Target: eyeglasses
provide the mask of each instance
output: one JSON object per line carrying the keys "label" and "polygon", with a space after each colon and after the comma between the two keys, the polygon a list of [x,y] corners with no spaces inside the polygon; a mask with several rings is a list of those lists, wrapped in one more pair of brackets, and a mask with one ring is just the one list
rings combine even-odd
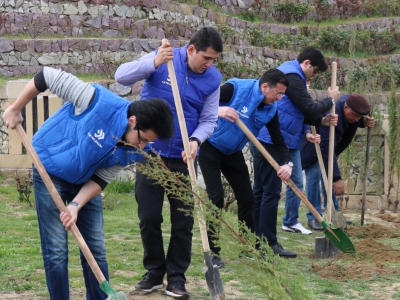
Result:
{"label": "eyeglasses", "polygon": [[318,67],[316,67],[311,65],[311,67],[313,67],[313,74],[317,74],[319,71]]}
{"label": "eyeglasses", "polygon": [[143,138],[143,140],[140,135],[139,125],[137,123],[136,125],[133,129],[137,130],[138,136],[138,144],[147,144],[149,141]]}
{"label": "eyeglasses", "polygon": [[277,98],[280,99],[286,94],[283,93],[279,93],[274,90],[272,90],[276,95]]}

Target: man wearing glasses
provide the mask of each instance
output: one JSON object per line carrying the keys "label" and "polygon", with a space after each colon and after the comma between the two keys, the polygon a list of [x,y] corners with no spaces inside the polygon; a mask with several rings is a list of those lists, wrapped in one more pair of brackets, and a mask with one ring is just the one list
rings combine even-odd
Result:
{"label": "man wearing glasses", "polygon": [[[337,161],[338,156],[348,147],[355,135],[357,128],[374,127],[375,121],[373,117],[365,116],[370,113],[371,108],[369,102],[362,95],[356,94],[346,94],[341,96],[339,100],[335,105],[335,111],[338,116],[338,123],[335,129],[335,133],[333,167],[333,190],[332,199],[336,210],[339,209],[335,195],[339,196],[344,194],[344,187]],[[321,172],[314,144],[304,141],[301,146],[301,157],[302,165],[307,177],[307,197],[319,213],[322,215],[321,205],[320,188]],[[320,145],[326,171],[328,169],[329,143],[329,127],[321,126],[316,128],[317,131],[320,135],[321,141]],[[309,211],[307,214],[309,228],[320,230],[324,229]],[[323,187],[325,198],[324,205],[326,208],[326,193]],[[315,229],[320,227],[323,229]]]}
{"label": "man wearing glasses", "polygon": [[[319,102],[314,102],[307,90],[307,82],[313,79],[317,73],[326,71],[328,66],[325,58],[319,49],[310,46],[306,48],[293,60],[284,62],[277,68],[285,73],[289,80],[289,85],[282,100],[278,102],[278,107],[280,126],[286,145],[289,149],[291,160],[282,162],[288,164],[293,168],[291,178],[299,189],[303,191],[303,181],[300,154],[300,143],[302,134],[306,134],[309,141],[314,142],[318,140],[312,134],[308,134],[304,124],[317,125],[336,125],[336,117],[329,114],[324,117],[320,116],[329,110],[340,95],[338,87],[328,89],[329,97]],[[278,247],[276,230],[278,203],[280,197],[282,182],[276,175],[274,168],[266,161],[258,150],[253,147],[255,180],[253,190],[255,201],[262,203],[262,210],[260,210],[259,217],[263,222],[264,233],[270,246]],[[312,232],[303,227],[298,221],[298,211],[300,204],[300,200],[288,186],[286,189],[285,210],[282,229],[294,233],[311,234]],[[275,146],[267,128],[263,128],[260,132],[258,139],[272,156],[277,160],[279,151]],[[280,252],[277,247],[276,252]]]}
{"label": "man wearing glasses", "polygon": [[[271,137],[279,151],[281,160],[286,161],[290,160],[289,152],[285,144],[280,128],[276,102],[282,98],[289,83],[288,79],[283,72],[277,69],[270,69],[263,74],[259,80],[253,79],[231,79],[221,86],[220,101],[218,112],[218,126],[210,138],[202,144],[199,159],[199,163],[210,200],[221,210],[224,205],[224,191],[221,177],[222,173],[234,191],[238,206],[238,219],[252,231],[257,233],[258,223],[254,224],[253,211],[254,201],[248,168],[242,150],[249,139],[234,121],[240,119],[256,137],[262,127],[267,127],[271,133]],[[219,228],[216,224],[208,222],[208,232],[210,248],[213,253],[212,261],[214,266],[222,268],[225,264],[221,261],[220,254],[221,247],[218,242]],[[277,174],[283,180],[287,180],[290,176],[292,168],[285,163]]]}

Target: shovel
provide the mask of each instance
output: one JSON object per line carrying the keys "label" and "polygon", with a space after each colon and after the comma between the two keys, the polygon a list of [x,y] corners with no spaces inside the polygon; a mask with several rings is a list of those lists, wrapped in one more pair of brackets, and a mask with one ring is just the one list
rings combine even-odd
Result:
{"label": "shovel", "polygon": [[[75,223],[71,227],[71,231],[77,242],[79,247],[86,259],[98,281],[100,285],[101,290],[108,295],[107,300],[128,300],[125,294],[121,292],[116,293],[112,288],[104,276],[80,232]],[[33,161],[38,171],[44,182],[54,201],[60,212],[66,211],[66,208],[57,190],[39,158],[35,150],[31,144],[24,130],[20,124],[18,124],[15,129],[20,137],[22,142]],[[8,107],[8,104],[5,106]]]}
{"label": "shovel", "polygon": [[[324,233],[327,238],[333,242],[335,246],[345,253],[352,253],[356,251],[353,244],[346,234],[339,228],[331,228],[330,226],[317,211],[309,201],[307,198],[293,182],[290,178],[286,182],[287,184],[303,202],[324,228]],[[273,158],[252,133],[240,119],[235,120],[236,123],[266,159],[273,167],[277,172],[281,168]]]}
{"label": "shovel", "polygon": [[[214,267],[212,263],[211,252],[209,245],[205,222],[202,212],[202,207],[200,202],[196,202],[199,208],[198,217],[199,226],[203,248],[204,258],[206,268],[204,273],[210,295],[213,300],[225,300],[225,294],[218,267]],[[196,176],[193,159],[189,157],[190,150],[189,141],[183,110],[173,63],[170,59],[167,64],[175,104],[180,128],[185,152],[187,159],[188,168],[193,190],[196,192],[195,182],[196,184]],[[164,43],[169,42],[164,38],[161,42]]]}
{"label": "shovel", "polygon": [[[339,253],[338,249],[335,245],[330,242],[330,240],[325,237],[315,237],[315,258],[327,258],[332,257]],[[315,142],[315,146],[322,177],[326,192],[328,187],[328,181],[325,169],[319,144]],[[336,220],[335,225],[341,228],[345,228],[346,222],[343,216],[337,212],[334,211],[333,216],[334,220]],[[312,134],[315,135],[317,134],[314,126],[311,126]],[[338,226],[339,220],[342,226]]]}

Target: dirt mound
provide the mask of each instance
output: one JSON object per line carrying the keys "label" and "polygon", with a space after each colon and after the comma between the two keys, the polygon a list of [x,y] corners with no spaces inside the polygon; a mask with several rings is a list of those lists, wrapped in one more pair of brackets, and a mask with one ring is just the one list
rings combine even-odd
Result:
{"label": "dirt mound", "polygon": [[[317,263],[313,263],[310,268],[310,272],[316,272],[321,277],[335,280],[360,279],[367,279],[375,276],[379,274],[395,274],[400,273],[399,267],[388,266],[388,263],[393,263],[400,262],[400,250],[394,249],[391,245],[378,242],[377,239],[395,239],[400,237],[400,233],[394,228],[374,223],[359,227],[349,227],[347,232],[348,236],[352,238],[356,251],[354,254],[346,254],[342,253],[334,258],[330,259],[328,263],[324,266]],[[383,221],[390,222],[400,222],[400,215],[380,214],[379,216]]]}
{"label": "dirt mound", "polygon": [[367,224],[366,226],[354,227],[348,227],[347,229],[347,233],[349,237],[354,237],[362,239],[366,239],[371,238],[375,239],[384,238],[396,238],[400,237],[400,233],[396,230],[377,224]]}
{"label": "dirt mound", "polygon": [[378,274],[395,274],[399,272],[399,269],[394,267],[389,267],[382,264],[370,265],[363,264],[359,264],[339,265],[333,262],[325,266],[322,266],[315,263],[311,265],[310,270],[312,272],[318,272],[318,275],[324,278],[336,280],[345,280],[352,279],[350,280],[359,279],[366,279],[377,275]]}

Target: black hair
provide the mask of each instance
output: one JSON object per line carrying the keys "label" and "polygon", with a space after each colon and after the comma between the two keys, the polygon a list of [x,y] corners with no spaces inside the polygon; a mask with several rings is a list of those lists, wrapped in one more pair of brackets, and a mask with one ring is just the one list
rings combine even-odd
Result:
{"label": "black hair", "polygon": [[162,139],[166,139],[172,137],[174,132],[174,125],[172,113],[170,108],[168,104],[163,100],[159,98],[152,98],[149,99],[132,102],[129,107],[128,114],[128,118],[132,116],[136,116],[138,127],[139,125],[141,131],[152,130],[157,134],[158,138]]}
{"label": "black hair", "polygon": [[194,45],[196,49],[196,52],[202,51],[206,51],[210,47],[217,52],[220,53],[223,51],[223,43],[220,35],[217,30],[211,27],[203,27],[197,31],[192,37],[189,42],[189,45]]}
{"label": "black hair", "polygon": [[310,60],[311,65],[318,68],[318,72],[324,72],[328,69],[328,65],[326,60],[321,51],[317,48],[312,46],[308,46],[298,55],[297,59],[300,64],[306,60]]}
{"label": "black hair", "polygon": [[278,69],[274,68],[270,68],[272,69],[267,70],[261,77],[259,81],[259,85],[260,87],[263,83],[267,83],[269,87],[275,87],[278,83],[282,84],[287,87],[289,86],[289,81],[287,77],[283,72]]}

